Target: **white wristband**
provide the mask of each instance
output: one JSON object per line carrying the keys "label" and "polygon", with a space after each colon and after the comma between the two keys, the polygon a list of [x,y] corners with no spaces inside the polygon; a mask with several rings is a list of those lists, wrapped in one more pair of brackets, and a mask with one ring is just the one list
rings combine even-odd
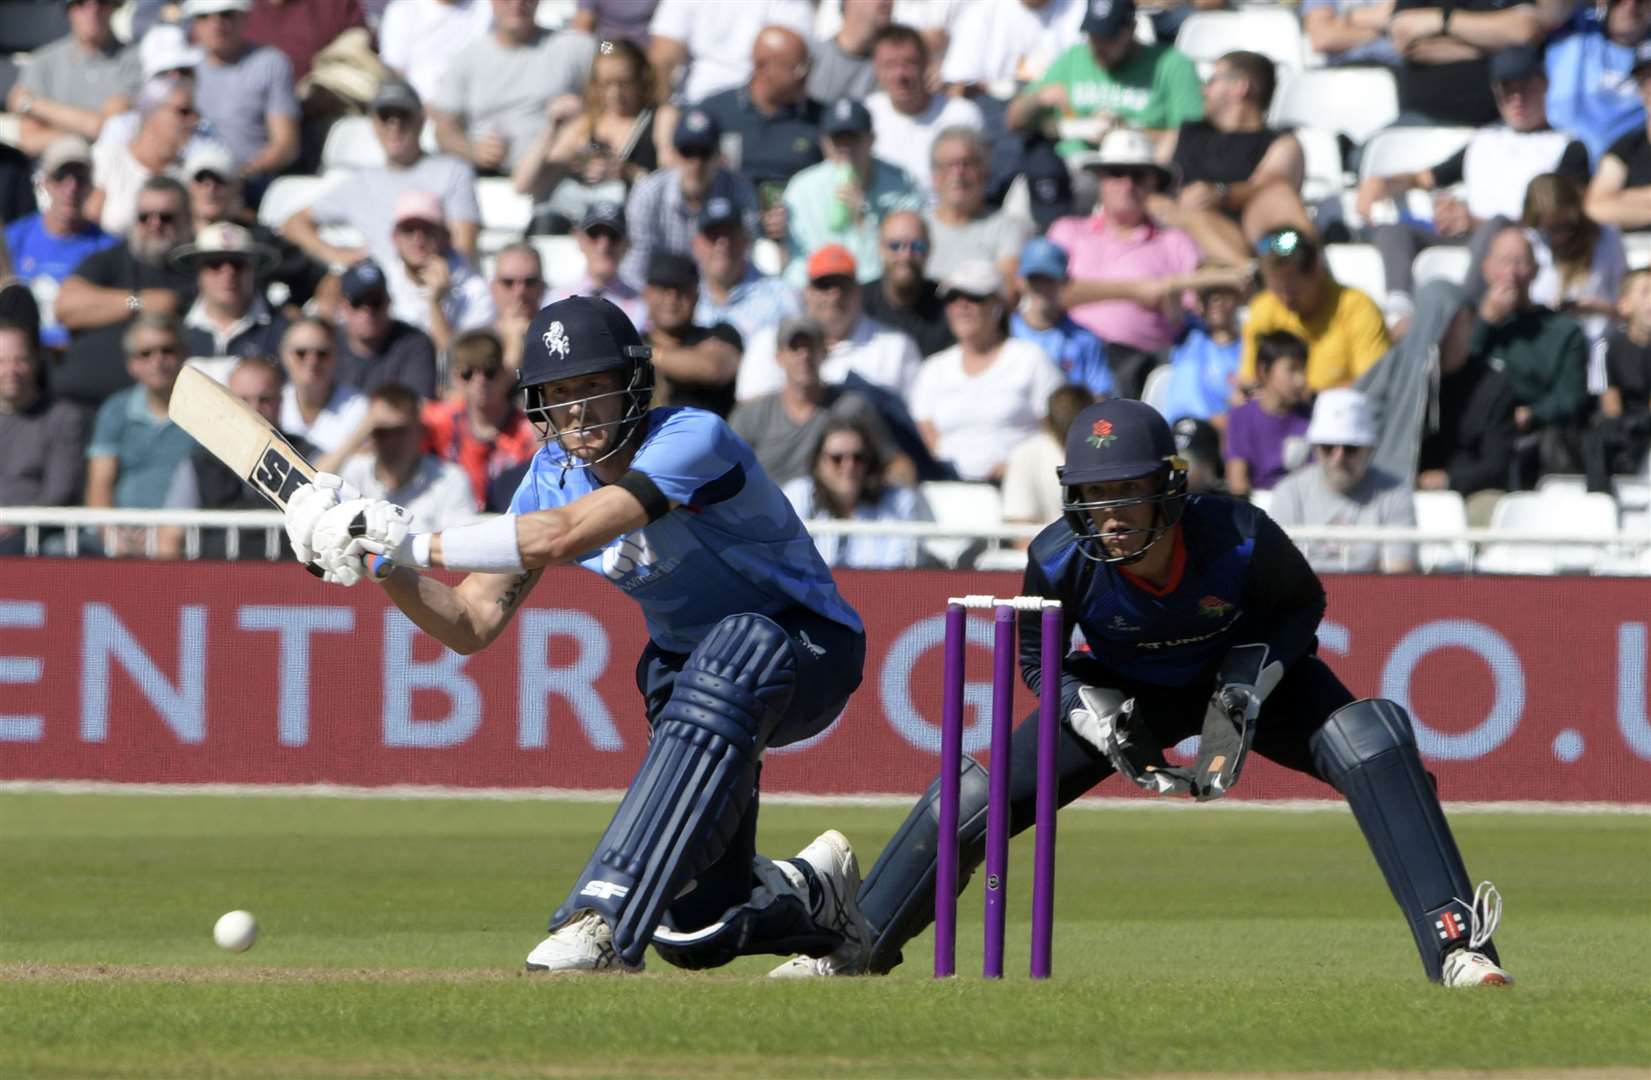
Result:
{"label": "white wristband", "polygon": [[[517,542],[516,515],[507,514],[474,524],[442,530],[442,564],[447,569],[471,572],[498,573],[519,573],[525,570]],[[426,538],[425,561],[429,558],[428,541]]]}

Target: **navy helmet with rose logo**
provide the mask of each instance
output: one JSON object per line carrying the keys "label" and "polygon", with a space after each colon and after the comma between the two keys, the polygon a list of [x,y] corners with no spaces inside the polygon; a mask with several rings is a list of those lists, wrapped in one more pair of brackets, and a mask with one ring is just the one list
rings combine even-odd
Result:
{"label": "navy helmet with rose logo", "polygon": [[620,389],[597,395],[554,401],[558,410],[621,394],[627,399],[619,419],[604,425],[587,425],[587,429],[610,426],[616,429],[612,445],[601,457],[588,461],[569,460],[567,468],[588,467],[618,452],[638,429],[651,403],[654,381],[651,349],[622,310],[605,298],[575,295],[555,302],[538,311],[524,334],[521,363],[517,372],[517,384],[524,395],[524,411],[546,441],[560,434],[553,419],[546,387],[564,380],[608,372],[619,375]]}
{"label": "navy helmet with rose logo", "polygon": [[[1169,425],[1156,409],[1137,400],[1109,399],[1090,405],[1078,414],[1067,434],[1064,465],[1057,471],[1062,490],[1063,515],[1077,538],[1077,550],[1091,560],[1124,565],[1139,560],[1181,517],[1187,493],[1187,466],[1178,451]],[[1108,553],[1094,512],[1135,505],[1153,505],[1157,511],[1150,527],[1116,530],[1108,535],[1115,541],[1128,534],[1145,533],[1147,538],[1138,550],[1122,556]],[[1156,477],[1155,490],[1149,493],[1108,499],[1085,498],[1084,485],[1113,483],[1144,477]]]}

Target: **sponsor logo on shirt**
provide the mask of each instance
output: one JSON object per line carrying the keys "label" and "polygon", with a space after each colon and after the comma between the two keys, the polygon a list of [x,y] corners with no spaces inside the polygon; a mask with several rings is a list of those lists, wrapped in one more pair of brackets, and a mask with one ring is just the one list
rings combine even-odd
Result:
{"label": "sponsor logo on shirt", "polygon": [[658,562],[658,554],[649,543],[645,531],[621,536],[602,551],[602,572],[626,591],[632,591],[673,572],[680,563],[680,559],[669,559],[663,562]]}
{"label": "sponsor logo on shirt", "polygon": [[1222,618],[1233,610],[1234,605],[1220,597],[1207,595],[1199,601],[1199,615],[1210,618]]}

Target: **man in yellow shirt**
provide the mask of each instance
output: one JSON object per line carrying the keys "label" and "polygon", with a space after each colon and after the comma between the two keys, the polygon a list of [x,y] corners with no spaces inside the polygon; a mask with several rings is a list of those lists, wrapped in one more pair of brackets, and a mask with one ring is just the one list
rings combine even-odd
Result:
{"label": "man in yellow shirt", "polygon": [[1268,233],[1258,244],[1264,289],[1253,298],[1244,334],[1240,381],[1247,386],[1255,383],[1256,341],[1271,331],[1287,331],[1307,341],[1309,349],[1306,377],[1311,392],[1346,386],[1377,362],[1391,346],[1384,318],[1377,304],[1365,292],[1339,284],[1324,265],[1317,242],[1302,232],[1287,228]]}

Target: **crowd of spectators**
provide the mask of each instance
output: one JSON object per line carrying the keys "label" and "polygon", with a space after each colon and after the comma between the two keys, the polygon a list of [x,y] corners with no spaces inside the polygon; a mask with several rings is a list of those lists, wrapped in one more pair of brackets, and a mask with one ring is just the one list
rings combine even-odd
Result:
{"label": "crowd of spectators", "polygon": [[[0,148],[0,505],[237,508],[258,502],[167,421],[167,395],[183,364],[203,368],[356,488],[406,504],[426,530],[502,506],[539,438],[511,394],[525,328],[539,307],[570,292],[607,297],[635,321],[654,349],[658,400],[727,416],[805,517],[926,520],[922,480],[999,485],[1008,521],[1049,521],[1059,508],[1052,470],[1069,418],[1098,396],[1146,397],[1172,421],[1196,489],[1269,499],[1281,522],[1411,525],[1413,491],[1455,490],[1481,525],[1498,496],[1554,473],[1581,473],[1592,491],[1644,466],[1651,443],[1651,272],[1629,269],[1627,234],[1651,233],[1651,4],[1643,0],[1304,0],[1292,5],[1317,64],[1378,66],[1392,72],[1403,125],[1470,125],[1465,147],[1423,168],[1368,176],[1337,203],[1305,199],[1305,142],[1271,117],[1275,94],[1298,69],[1245,49],[1193,59],[1173,45],[1179,23],[1219,0],[553,0],[66,0],[61,35],[0,74],[11,144]],[[820,541],[836,564],[910,567],[926,558],[915,541],[859,537]],[[1407,546],[1316,544],[1308,556],[1327,569],[1413,569]],[[1385,280],[1372,294],[1336,278],[1326,245],[1351,240],[1375,245]],[[182,534],[106,531],[88,541],[110,554],[178,555]],[[1461,283],[1414,280],[1418,252],[1459,246],[1470,266]],[[503,186],[532,210],[505,235],[485,214],[479,185]],[[348,122],[371,134],[364,161],[330,164],[328,134]],[[317,175],[316,189],[275,216],[259,208],[284,178]],[[1344,165],[1355,170],[1362,149],[1343,136]],[[0,552],[19,550],[19,533],[0,528]]]}

